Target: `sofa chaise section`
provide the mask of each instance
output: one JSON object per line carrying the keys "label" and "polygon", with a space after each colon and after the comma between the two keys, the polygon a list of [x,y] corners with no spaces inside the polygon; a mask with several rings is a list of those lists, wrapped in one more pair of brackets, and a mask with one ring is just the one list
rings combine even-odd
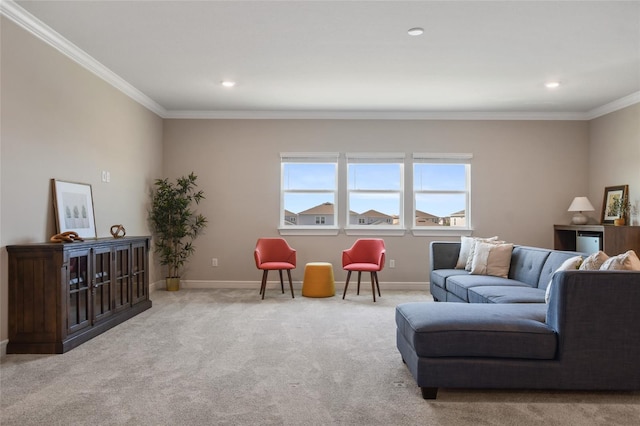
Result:
{"label": "sofa chaise section", "polygon": [[519,304],[414,303],[399,305],[396,309],[397,345],[403,360],[427,399],[436,397],[438,388],[492,388],[600,390],[640,390],[640,272],[620,271],[565,271],[554,274],[549,303]]}

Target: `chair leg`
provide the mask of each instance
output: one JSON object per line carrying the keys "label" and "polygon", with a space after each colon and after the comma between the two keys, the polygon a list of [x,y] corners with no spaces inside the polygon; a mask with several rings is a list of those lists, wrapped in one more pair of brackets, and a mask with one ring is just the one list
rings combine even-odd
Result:
{"label": "chair leg", "polygon": [[290,286],[290,287],[292,298],[295,298],[293,290],[292,281],[291,272],[288,268],[287,272]]}
{"label": "chair leg", "polygon": [[284,288],[283,279],[283,275],[282,270],[279,270],[279,274],[281,286],[282,294],[284,294]]}
{"label": "chair leg", "polygon": [[370,276],[371,280],[371,285],[373,297],[373,302],[376,302],[375,287],[375,283],[374,276],[375,272],[371,272]]}
{"label": "chair leg", "polygon": [[378,293],[378,297],[379,296],[381,297],[379,285],[379,281],[378,279],[377,272],[373,271],[375,272],[373,272],[377,289]]}
{"label": "chair leg", "polygon": [[262,295],[262,299],[264,299],[264,296],[266,292],[266,287],[268,272],[269,271],[265,269],[263,272],[262,282],[261,283],[260,294]]}
{"label": "chair leg", "polygon": [[357,295],[359,295],[361,279],[361,271],[358,271],[358,280],[357,291]]}
{"label": "chair leg", "polygon": [[343,298],[342,298],[344,301],[346,294],[350,278],[351,272],[353,271],[348,271],[348,272],[344,289]]}

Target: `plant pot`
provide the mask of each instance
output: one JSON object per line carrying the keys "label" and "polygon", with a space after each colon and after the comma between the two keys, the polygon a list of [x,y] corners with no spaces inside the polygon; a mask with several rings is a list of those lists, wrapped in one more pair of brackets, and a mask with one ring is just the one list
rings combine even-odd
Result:
{"label": "plant pot", "polygon": [[166,290],[169,291],[178,291],[180,288],[180,278],[178,277],[175,277],[171,278],[166,278]]}
{"label": "plant pot", "polygon": [[614,219],[614,225],[617,226],[621,226],[625,225],[625,219],[623,218],[617,218],[619,219]]}

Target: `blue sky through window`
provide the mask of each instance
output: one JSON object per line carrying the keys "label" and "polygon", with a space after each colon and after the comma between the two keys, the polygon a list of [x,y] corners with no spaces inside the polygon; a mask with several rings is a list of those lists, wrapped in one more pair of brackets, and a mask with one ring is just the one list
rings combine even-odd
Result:
{"label": "blue sky through window", "polygon": [[[414,166],[414,191],[466,191],[466,164],[448,164],[416,163]],[[418,193],[415,199],[417,210],[437,216],[442,217],[446,217],[454,213],[465,210],[466,206],[466,198],[464,194],[456,194]]]}

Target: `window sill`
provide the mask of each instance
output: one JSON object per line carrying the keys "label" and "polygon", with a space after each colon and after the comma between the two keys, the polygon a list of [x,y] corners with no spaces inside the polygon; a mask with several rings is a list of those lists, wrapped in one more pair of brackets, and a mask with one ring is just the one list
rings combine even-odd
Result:
{"label": "window sill", "polygon": [[449,227],[445,228],[437,228],[429,227],[428,229],[424,229],[416,228],[411,229],[413,236],[424,237],[436,236],[440,237],[444,237],[467,236],[471,236],[473,231],[472,229],[468,228],[453,228]]}
{"label": "window sill", "polygon": [[338,235],[340,229],[336,227],[302,227],[296,226],[292,227],[278,228],[279,234],[285,236],[293,236],[297,235],[306,236],[311,236],[315,235],[319,236],[334,235]]}
{"label": "window sill", "polygon": [[[344,233],[349,236],[404,236],[407,232],[411,232],[413,236],[420,237],[448,237],[471,236],[474,230],[467,228],[445,228],[411,229],[398,228],[394,229],[390,228],[366,227],[368,228],[345,228]],[[279,234],[283,236],[319,236],[338,235],[341,229],[336,227],[297,227],[278,228]]]}
{"label": "window sill", "polygon": [[407,230],[403,228],[382,228],[375,226],[370,227],[354,228],[345,228],[344,231],[346,235],[351,236],[404,236]]}

